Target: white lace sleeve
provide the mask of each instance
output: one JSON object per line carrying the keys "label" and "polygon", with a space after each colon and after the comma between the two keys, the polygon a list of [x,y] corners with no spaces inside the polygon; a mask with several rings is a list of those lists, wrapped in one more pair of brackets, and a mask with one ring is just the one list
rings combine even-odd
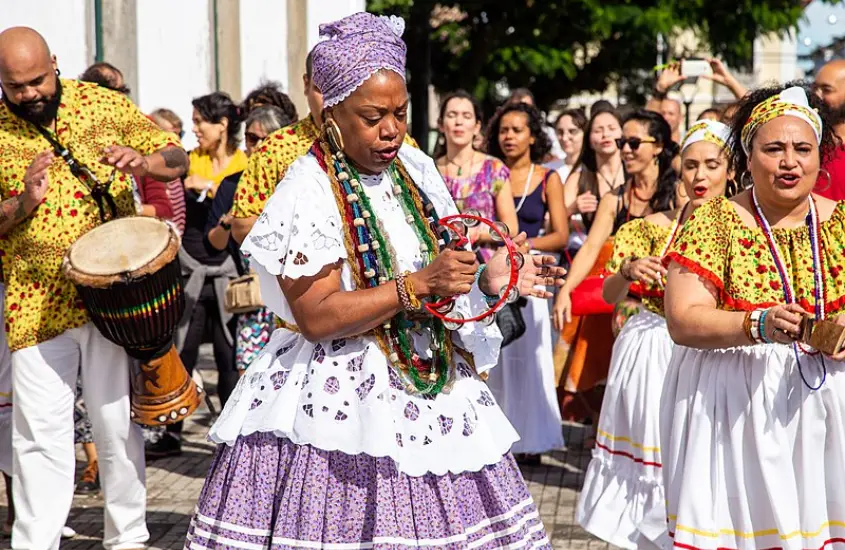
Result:
{"label": "white lace sleeve", "polygon": [[271,275],[287,277],[293,279],[315,275],[325,266],[347,257],[339,213],[326,176],[312,156],[304,156],[293,163],[269,200],[263,212],[244,241],[241,250],[250,257],[250,262],[258,264]]}
{"label": "white lace sleeve", "polygon": [[[426,194],[433,204],[438,215],[442,218],[459,212],[440,174],[431,158],[420,150],[404,145],[400,151],[402,160],[412,178]],[[467,323],[454,333],[456,342],[473,355],[477,372],[482,373],[490,369],[497,364],[503,336],[495,323],[489,326],[484,326],[480,323]],[[454,311],[459,312],[466,318],[474,317],[489,309],[483,294],[475,284],[468,295],[457,297]]]}

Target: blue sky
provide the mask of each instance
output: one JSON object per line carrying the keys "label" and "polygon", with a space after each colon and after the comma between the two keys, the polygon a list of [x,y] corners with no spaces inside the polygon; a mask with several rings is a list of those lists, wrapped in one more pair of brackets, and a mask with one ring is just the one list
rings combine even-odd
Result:
{"label": "blue sky", "polygon": [[[798,56],[810,53],[810,52],[820,46],[826,46],[836,37],[845,36],[845,3],[840,2],[835,5],[831,5],[819,0],[815,0],[805,9],[805,19],[799,22],[798,29]],[[834,21],[833,25],[828,21]]]}

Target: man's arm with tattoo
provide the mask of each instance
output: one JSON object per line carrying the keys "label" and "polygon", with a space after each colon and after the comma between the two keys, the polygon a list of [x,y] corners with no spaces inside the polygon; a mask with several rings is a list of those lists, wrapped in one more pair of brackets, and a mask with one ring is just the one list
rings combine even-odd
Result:
{"label": "man's arm with tattoo", "polygon": [[24,204],[24,199],[22,194],[0,202],[0,235],[5,235],[15,227],[27,217],[28,213]]}
{"label": "man's arm with tattoo", "polygon": [[53,151],[47,150],[37,155],[27,169],[23,177],[24,188],[22,193],[0,202],[0,235],[5,235],[25,219],[40,205],[47,193],[49,186],[49,180],[48,171],[55,158]]}
{"label": "man's arm with tattoo", "polygon": [[147,175],[157,180],[167,182],[182,177],[188,171],[189,161],[188,156],[183,149],[175,146],[168,146],[146,157],[147,169]]}

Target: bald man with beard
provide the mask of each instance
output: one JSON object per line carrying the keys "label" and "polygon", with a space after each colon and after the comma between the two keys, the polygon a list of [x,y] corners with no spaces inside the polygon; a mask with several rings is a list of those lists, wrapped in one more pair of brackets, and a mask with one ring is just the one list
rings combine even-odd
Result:
{"label": "bald man with beard", "polygon": [[821,68],[816,76],[814,87],[815,92],[825,103],[831,111],[833,123],[833,130],[840,142],[831,157],[824,162],[815,191],[818,194],[833,200],[845,200],[845,147],[843,143],[845,139],[845,60],[840,59],[829,62]]}
{"label": "bald man with beard", "polygon": [[[11,355],[13,407],[12,443],[14,480],[13,492],[17,515],[12,534],[12,548],[35,550],[58,549],[63,525],[71,506],[74,488],[73,409],[77,374],[81,370],[84,383],[83,392],[99,453],[105,513],[103,546],[108,549],[126,550],[144,547],[149,537],[145,519],[144,447],[140,429],[130,421],[129,385],[130,359],[124,350],[107,340],[92,324],[72,284],[62,273],[61,264],[66,251],[77,239],[112,215],[123,216],[135,214],[131,178],[149,176],[168,182],[187,171],[188,159],[175,136],[162,131],[122,95],[89,83],[59,78],[58,64],[42,36],[30,28],[18,27],[0,32],[0,160],[0,254],[6,287],[5,326]],[[78,179],[55,149],[65,148],[101,182],[112,181],[108,189],[116,211],[92,198],[90,184]]]}

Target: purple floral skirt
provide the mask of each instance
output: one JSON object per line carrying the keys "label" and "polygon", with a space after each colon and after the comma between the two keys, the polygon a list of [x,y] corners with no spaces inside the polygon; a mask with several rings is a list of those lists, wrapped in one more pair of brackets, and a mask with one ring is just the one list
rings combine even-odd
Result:
{"label": "purple floral skirt", "polygon": [[531,496],[512,456],[508,453],[498,462],[479,471],[453,475],[412,477],[398,472],[393,459],[321,450],[308,445],[298,445],[269,433],[257,433],[240,437],[233,446],[219,445],[188,532],[185,549],[255,548],[288,549],[310,548],[395,550],[424,547],[441,549],[552,548]]}

